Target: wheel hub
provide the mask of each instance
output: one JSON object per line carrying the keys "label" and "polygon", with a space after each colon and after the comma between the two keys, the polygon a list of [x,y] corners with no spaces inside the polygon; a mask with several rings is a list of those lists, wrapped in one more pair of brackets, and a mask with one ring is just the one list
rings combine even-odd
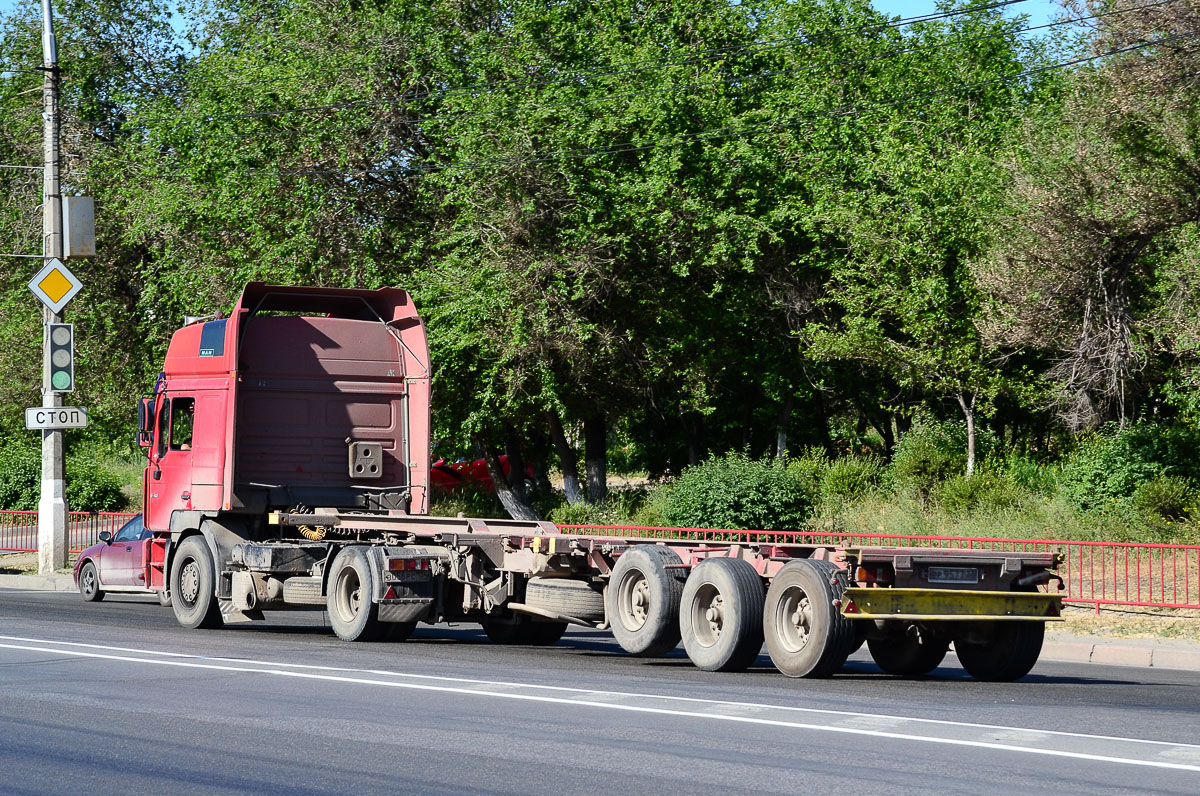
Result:
{"label": "wheel hub", "polygon": [[812,612],[812,605],[807,595],[801,589],[794,587],[787,590],[777,604],[775,617],[780,642],[790,652],[799,652],[811,639],[810,631],[813,623]]}
{"label": "wheel hub", "polygon": [[189,560],[182,569],[180,577],[180,597],[184,603],[191,605],[195,603],[199,593],[199,568],[197,564],[194,560]]}
{"label": "wheel hub", "polygon": [[620,585],[618,596],[618,611],[620,620],[627,629],[633,631],[640,630],[647,622],[651,600],[649,583],[641,573],[635,571],[630,573]]}

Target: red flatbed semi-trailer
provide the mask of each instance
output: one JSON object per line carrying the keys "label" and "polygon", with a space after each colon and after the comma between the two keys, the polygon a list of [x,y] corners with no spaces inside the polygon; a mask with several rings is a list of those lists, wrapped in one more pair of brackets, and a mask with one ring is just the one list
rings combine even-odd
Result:
{"label": "red flatbed semi-trailer", "polygon": [[139,439],[149,450],[144,478],[146,526],[156,532],[147,578],[152,588],[169,591],[180,624],[194,628],[262,618],[263,609],[325,608],[336,635],[348,641],[405,638],[419,622],[477,622],[498,643],[552,644],[571,623],[611,630],[620,646],[633,655],[658,656],[682,642],[690,660],[705,670],[728,671],[750,666],[765,642],[773,663],[787,676],[830,676],[865,641],[878,664],[891,674],[920,675],[938,666],[953,641],[959,661],[976,678],[1008,681],[1025,675],[1038,659],[1045,622],[1060,617],[1061,598],[1037,588],[1057,578],[1055,554],[774,544],[667,541],[565,534],[550,523],[428,517],[430,442],[430,368],[424,327],[406,292],[272,286],[251,282],[228,318],[189,325],[175,333],[154,395],[139,404]]}

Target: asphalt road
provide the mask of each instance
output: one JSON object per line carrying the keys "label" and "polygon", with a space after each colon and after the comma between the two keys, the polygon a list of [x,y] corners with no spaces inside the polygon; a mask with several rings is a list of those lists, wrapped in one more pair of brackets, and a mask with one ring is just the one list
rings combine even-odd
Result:
{"label": "asphalt road", "polygon": [[604,633],[571,632],[553,648],[500,647],[489,643],[476,626],[423,628],[401,644],[344,644],[331,635],[321,613],[269,613],[267,622],[208,631],[184,631],[153,598],[110,595],[102,603],[84,604],[76,594],[0,590],[0,791],[7,793],[297,793],[346,792],[435,793],[1012,793],[1017,792],[1198,793],[1200,778],[1200,676],[1193,672],[1042,662],[1019,684],[982,684],[966,678],[952,657],[929,678],[906,680],[882,675],[860,651],[841,675],[825,681],[790,680],[762,665],[742,674],[709,674],[694,669],[680,651],[655,662],[626,657]]}

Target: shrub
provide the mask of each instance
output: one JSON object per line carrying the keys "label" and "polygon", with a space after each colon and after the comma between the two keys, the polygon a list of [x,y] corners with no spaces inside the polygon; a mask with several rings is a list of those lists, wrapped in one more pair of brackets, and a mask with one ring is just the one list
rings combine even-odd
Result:
{"label": "shrub", "polygon": [[1108,505],[1114,502],[1130,505],[1133,496],[1139,487],[1161,476],[1177,476],[1194,480],[1200,475],[1200,432],[1182,428],[1169,429],[1153,423],[1139,423],[1122,430],[1111,430],[1087,437],[1064,463],[1060,477],[1060,491],[1073,505],[1086,510]]}
{"label": "shrub", "polygon": [[944,481],[935,488],[933,497],[938,506],[947,512],[961,514],[977,510],[993,510],[1010,508],[1019,505],[1026,491],[1008,476],[988,470],[978,470],[970,477],[958,475]]}
{"label": "shrub", "polygon": [[822,484],[830,464],[825,452],[818,448],[807,448],[801,456],[790,460],[787,465],[789,475],[803,485],[813,503],[817,501],[821,493]]}
{"label": "shrub", "polygon": [[1168,519],[1184,519],[1189,515],[1194,495],[1193,484],[1186,479],[1178,476],[1160,475],[1138,486],[1131,497],[1131,501],[1134,507],[1142,511],[1155,514]]}
{"label": "shrub", "polygon": [[[911,430],[902,436],[898,443],[888,472],[896,488],[913,493],[923,499],[930,497],[939,482],[965,473],[967,453],[967,436],[965,423],[937,421],[918,417]],[[976,437],[976,461],[983,461],[995,446],[994,437],[985,429],[978,429]]]}
{"label": "shrub", "polygon": [[41,463],[40,451],[32,445],[24,445],[11,442],[0,449],[0,509],[17,510],[36,510],[40,494]]}
{"label": "shrub", "polygon": [[872,456],[842,456],[828,464],[820,483],[820,500],[823,505],[835,507],[839,505],[856,501],[869,495],[878,485],[883,468],[879,460]]}
{"label": "shrub", "polygon": [[1028,456],[1020,454],[1010,454],[998,464],[997,469],[1019,486],[1031,493],[1047,497],[1051,497],[1056,493],[1058,486],[1055,470],[1052,466],[1045,465]]}
{"label": "shrub", "polygon": [[71,511],[118,511],[126,507],[126,498],[122,490],[123,481],[115,472],[104,464],[82,457],[68,457],[66,471],[66,497],[68,506]]}
{"label": "shrub", "polygon": [[790,529],[800,527],[811,512],[812,500],[809,486],[789,468],[777,459],[751,460],[745,453],[733,453],[720,457],[714,457],[697,466],[687,468],[667,493],[663,515],[668,524],[677,526],[746,529]]}
{"label": "shrub", "polygon": [[[127,501],[122,489],[125,481],[109,464],[97,458],[95,452],[88,447],[76,453],[69,453],[66,460],[66,501],[70,511],[117,511],[126,507]],[[0,450],[0,509],[36,510],[40,496],[41,468],[40,451],[33,445],[10,444]]]}

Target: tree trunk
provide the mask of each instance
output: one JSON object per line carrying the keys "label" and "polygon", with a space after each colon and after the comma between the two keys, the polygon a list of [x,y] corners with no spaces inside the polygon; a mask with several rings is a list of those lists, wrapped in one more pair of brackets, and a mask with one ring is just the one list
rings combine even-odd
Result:
{"label": "tree trunk", "polygon": [[785,400],[777,422],[777,428],[775,452],[775,458],[779,460],[785,459],[787,452],[788,427],[791,417],[793,405],[793,397],[790,393]]}
{"label": "tree trunk", "polygon": [[587,502],[594,504],[602,503],[607,498],[607,432],[605,419],[602,413],[589,418],[584,421],[586,486]]}
{"label": "tree trunk", "polygon": [[519,436],[512,434],[507,437],[505,443],[505,453],[508,465],[507,480],[510,486],[520,499],[527,502],[529,496],[526,493],[526,470],[523,458],[522,441]]}
{"label": "tree trunk", "polygon": [[892,419],[890,414],[886,414],[881,417],[872,417],[871,424],[881,436],[884,446],[884,459],[890,461],[894,452],[895,442],[895,437],[892,426]]}
{"label": "tree trunk", "polygon": [[535,496],[546,496],[552,494],[553,488],[549,480],[547,466],[544,459],[540,457],[532,461],[532,468],[533,472],[532,477],[535,488]]}
{"label": "tree trunk", "polygon": [[547,416],[552,442],[560,461],[564,483],[564,491],[568,505],[576,505],[584,501],[584,496],[579,480],[577,454],[566,438],[562,423],[556,412],[548,412]]}
{"label": "tree trunk", "polygon": [[966,477],[970,478],[974,474],[976,454],[975,395],[971,396],[969,404],[963,393],[959,393],[957,398],[966,420],[967,432],[967,452]]}
{"label": "tree trunk", "polygon": [[513,489],[503,471],[503,467],[500,461],[500,451],[495,445],[482,443],[485,463],[497,495],[503,507],[512,519],[521,520],[538,520],[542,519],[534,508],[524,499],[523,492],[519,494]]}

